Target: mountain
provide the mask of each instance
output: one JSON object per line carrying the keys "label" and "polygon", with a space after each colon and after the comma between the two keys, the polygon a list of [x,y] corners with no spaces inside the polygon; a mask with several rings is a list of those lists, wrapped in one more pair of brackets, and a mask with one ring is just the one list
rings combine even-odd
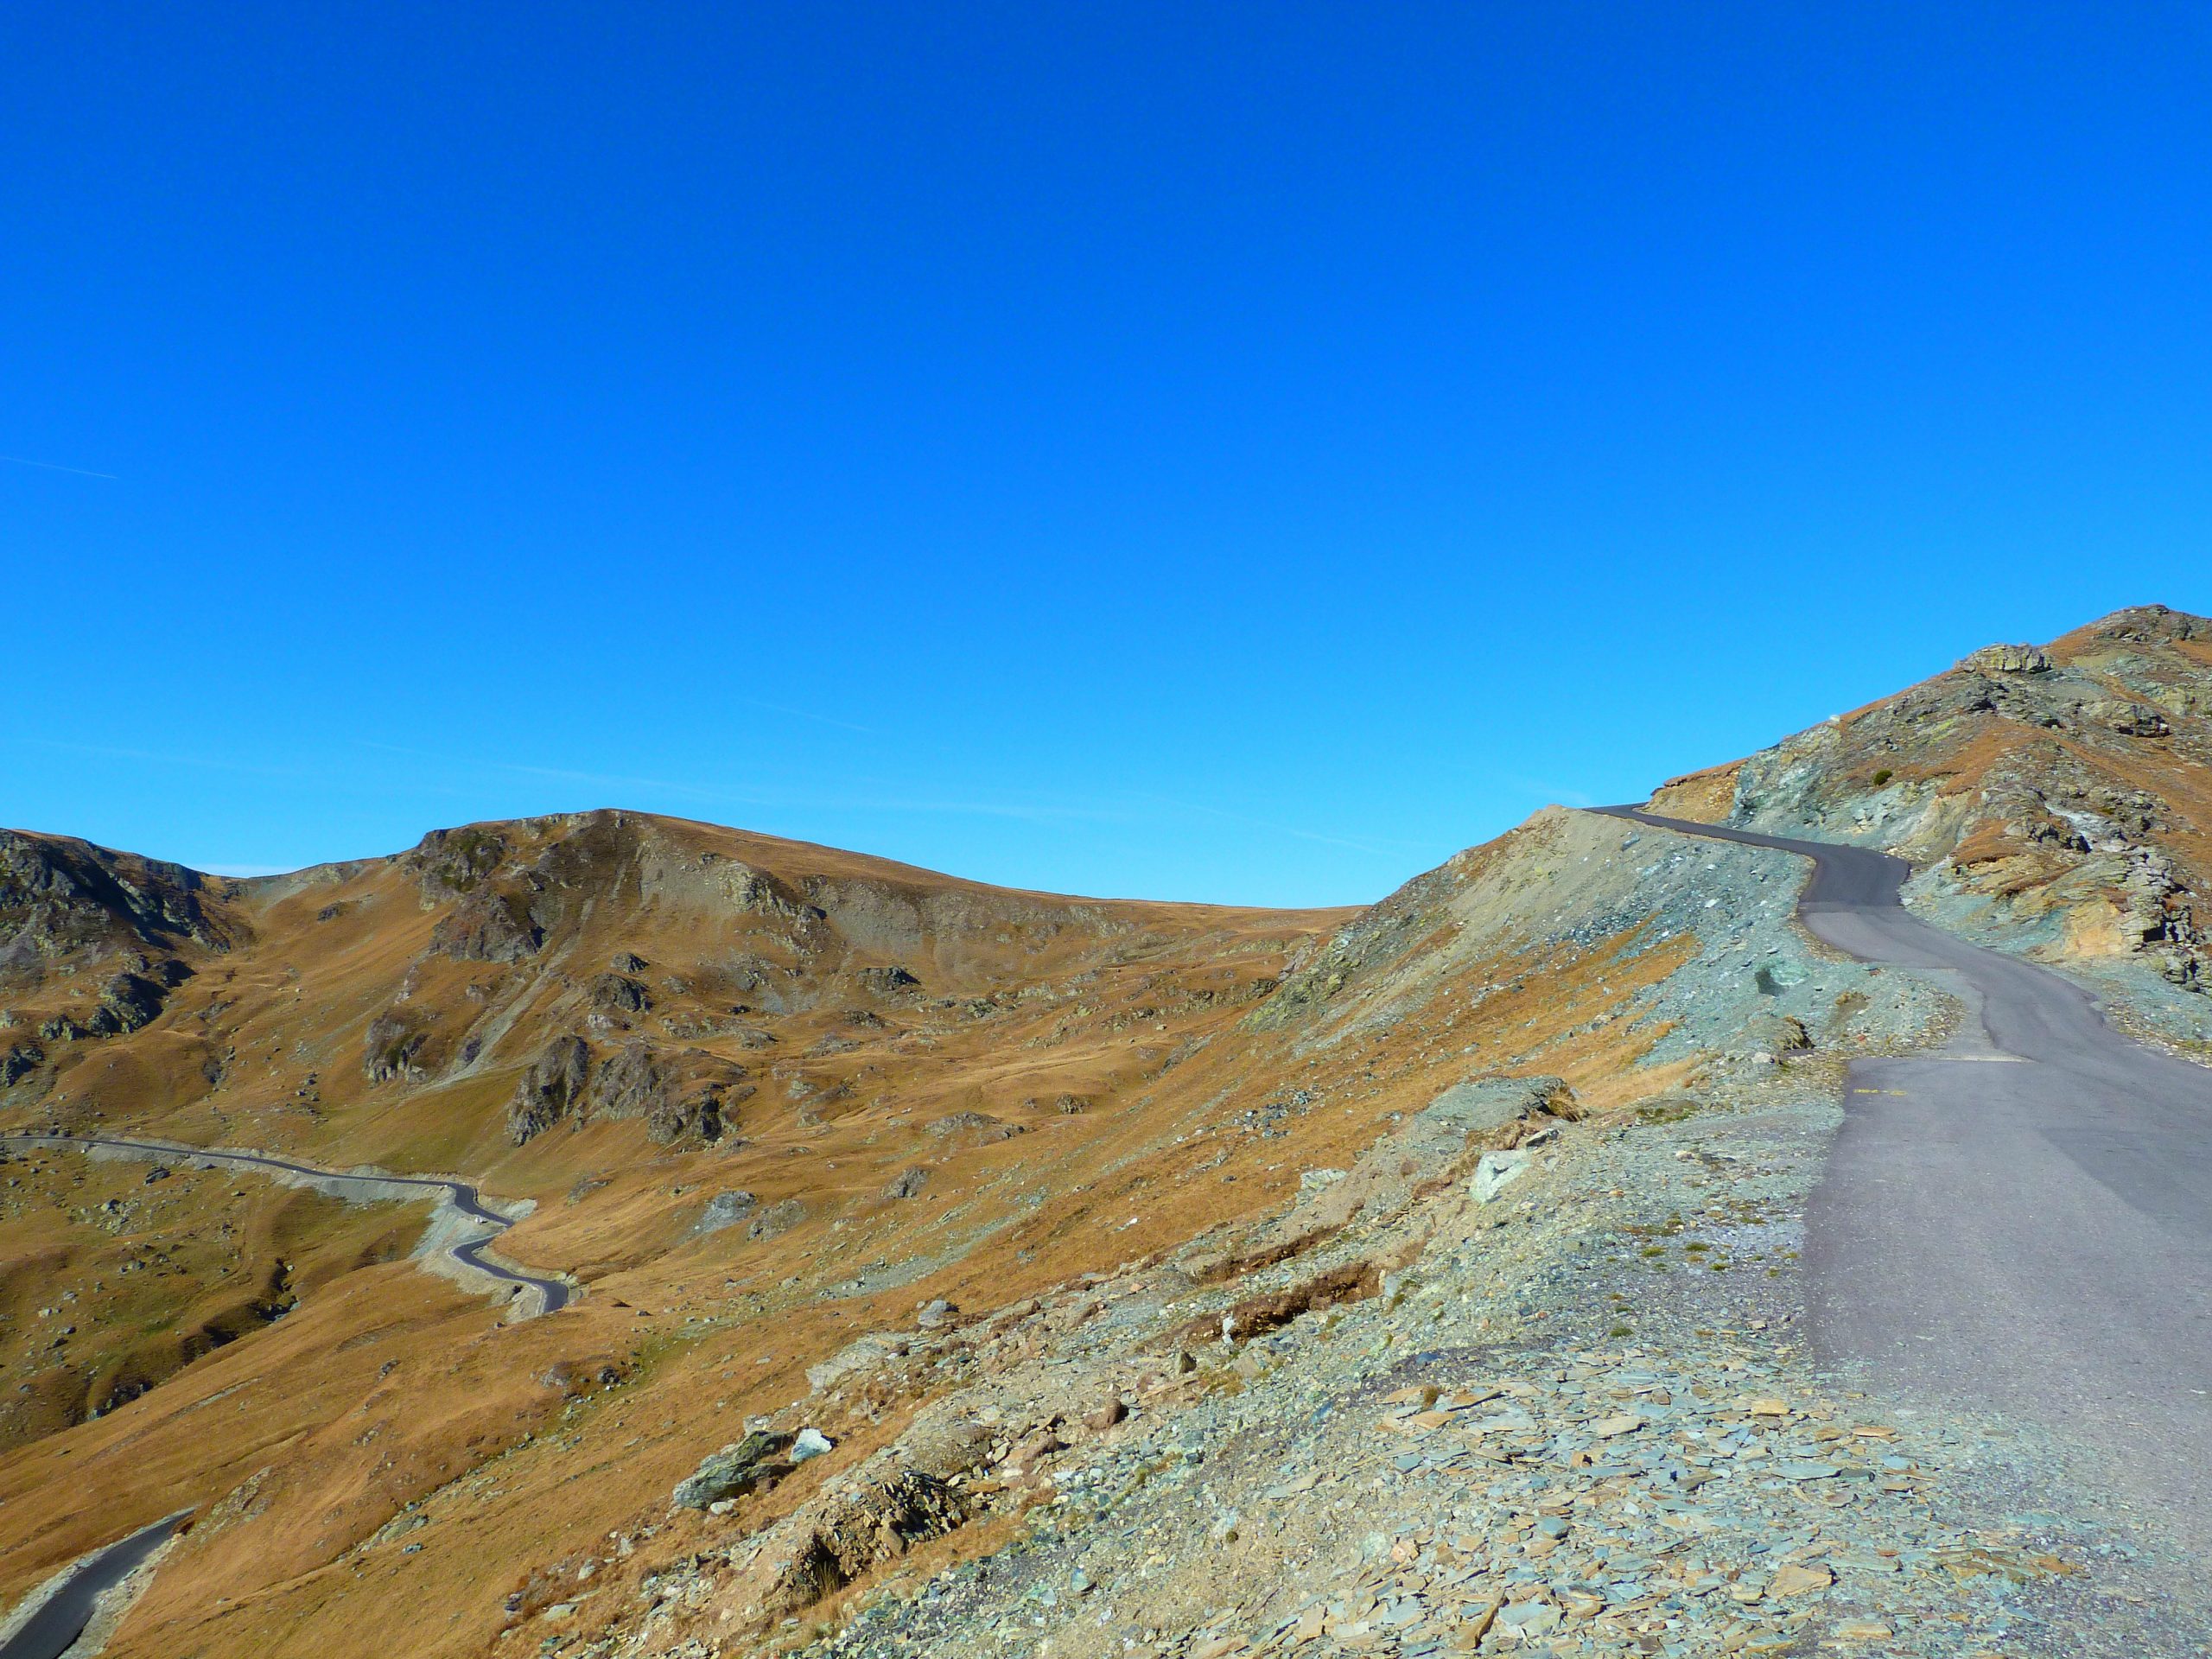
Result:
{"label": "mountain", "polygon": [[[97,1547],[180,1510],[189,1523],[115,1608],[107,1652],[136,1656],[1022,1652],[1230,1656],[1331,1639],[1377,1651],[1443,1618],[1463,1649],[1586,1637],[1592,1650],[1778,1651],[1860,1622],[2042,1618],[2077,1580],[2087,1532],[2007,1542],[1948,1407],[1887,1421],[1820,1370],[1801,1341],[1807,1211],[1853,1063],[1937,1041],[1961,1016],[1944,982],[1847,960],[1802,928],[1793,856],[1554,807],[1359,910],[1276,912],[1015,893],[849,853],[614,810],[435,831],[405,853],[267,878],[226,880],[28,830],[1,836],[0,1459],[0,1600],[16,1601]],[[1914,865],[1909,902],[1942,925],[2087,976],[2113,1013],[2176,1046],[2202,1039],[2212,624],[2147,607],[2037,647],[1991,647],[1923,685],[1653,795],[1665,816],[1895,849]],[[505,1224],[495,1255],[567,1287],[568,1306],[538,1318],[448,1254],[475,1232],[429,1199],[194,1159],[194,1147],[468,1182]],[[2074,1529],[2069,1497],[2015,1484]],[[1986,1580],[1942,1566],[1994,1549]]]}

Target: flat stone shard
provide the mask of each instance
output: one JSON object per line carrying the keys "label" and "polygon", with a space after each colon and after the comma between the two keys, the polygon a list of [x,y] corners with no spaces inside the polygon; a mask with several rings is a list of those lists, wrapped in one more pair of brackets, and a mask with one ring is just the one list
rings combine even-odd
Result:
{"label": "flat stone shard", "polygon": [[1533,1160],[1533,1154],[1520,1150],[1484,1153],[1469,1190],[1478,1203],[1486,1204],[1494,1202],[1510,1184],[1524,1173]]}
{"label": "flat stone shard", "polygon": [[1529,1119],[1550,1117],[1575,1121],[1580,1116],[1573,1094],[1562,1079],[1552,1077],[1486,1077],[1460,1082],[1434,1097],[1421,1116],[1436,1125],[1469,1135],[1489,1135]]}

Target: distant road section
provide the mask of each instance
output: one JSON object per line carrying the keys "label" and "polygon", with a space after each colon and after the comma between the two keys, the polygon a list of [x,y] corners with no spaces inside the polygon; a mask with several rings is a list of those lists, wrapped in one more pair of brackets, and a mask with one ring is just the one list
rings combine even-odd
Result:
{"label": "distant road section", "polygon": [[183,1516],[178,1514],[156,1522],[93,1554],[9,1637],[0,1641],[0,1659],[58,1659],[75,1643],[94,1618],[99,1596],[128,1579],[170,1535]]}
{"label": "distant road section", "polygon": [[[366,1201],[410,1200],[431,1192],[440,1196],[441,1210],[431,1226],[450,1225],[467,1236],[440,1244],[438,1250],[457,1265],[456,1278],[506,1292],[517,1319],[556,1311],[569,1301],[569,1287],[557,1279],[532,1275],[486,1258],[483,1252],[512,1223],[486,1206],[474,1186],[448,1179],[342,1173],[251,1153],[217,1150],[124,1138],[32,1133],[0,1133],[0,1145],[104,1149],[131,1155],[303,1178],[335,1196]],[[180,1514],[148,1526],[85,1560],[76,1573],[0,1645],[0,1659],[57,1659],[77,1641],[96,1613],[98,1598],[128,1578],[168,1539],[183,1516]]]}
{"label": "distant road section", "polygon": [[1656,817],[1625,807],[1600,810],[1660,829],[1798,853],[1814,862],[1798,910],[1810,932],[1852,957],[1929,973],[1964,1001],[1968,1017],[1949,1044],[1922,1058],[1862,1059],[1850,1066],[1846,1120],[1808,1210],[1806,1259],[1813,1342],[1825,1358],[1861,1363],[1884,1381],[1916,1385],[2034,1421],[2087,1455],[2098,1482],[2148,1510],[2188,1548],[2212,1551],[2212,1070],[2137,1045],[2105,1025],[2090,995],[2051,970],[1956,938],[1906,912],[1898,898],[1909,867],[1881,853]]}
{"label": "distant road section", "polygon": [[486,1258],[483,1253],[513,1223],[486,1207],[474,1185],[445,1178],[353,1173],[329,1170],[261,1154],[123,1138],[13,1132],[0,1135],[0,1145],[29,1145],[114,1150],[135,1156],[162,1158],[307,1179],[334,1195],[364,1201],[409,1201],[430,1192],[439,1194],[444,1213],[432,1225],[450,1218],[468,1236],[440,1246],[440,1252],[460,1266],[459,1278],[505,1292],[517,1302],[513,1316],[518,1319],[557,1311],[569,1300],[569,1288],[558,1279],[533,1275]]}

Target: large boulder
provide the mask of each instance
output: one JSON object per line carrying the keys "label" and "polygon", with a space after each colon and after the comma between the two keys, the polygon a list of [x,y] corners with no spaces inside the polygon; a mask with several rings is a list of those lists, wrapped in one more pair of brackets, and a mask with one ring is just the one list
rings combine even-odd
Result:
{"label": "large boulder", "polygon": [[1970,654],[1959,664],[1962,669],[1999,674],[2039,674],[2050,671],[2053,664],[2045,652],[2029,644],[2000,644],[1986,646]]}
{"label": "large boulder", "polygon": [[793,1466],[785,1455],[793,1443],[791,1435],[765,1430],[755,1430],[704,1459],[693,1474],[675,1486],[671,1497],[674,1507],[702,1510],[748,1491],[764,1478],[785,1473]]}
{"label": "large boulder", "polygon": [[433,931],[430,948],[457,960],[511,964],[537,954],[543,946],[545,932],[521,896],[480,888],[467,894],[454,909],[441,918]]}

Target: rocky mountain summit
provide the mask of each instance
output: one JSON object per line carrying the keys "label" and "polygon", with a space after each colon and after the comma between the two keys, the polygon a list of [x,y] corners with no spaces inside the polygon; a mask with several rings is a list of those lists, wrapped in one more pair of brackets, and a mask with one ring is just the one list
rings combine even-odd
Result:
{"label": "rocky mountain summit", "polygon": [[[1357,911],[1281,912],[1017,893],[823,848],[614,810],[439,830],[398,855],[238,882],[24,832],[0,842],[0,1132],[48,1131],[0,1160],[0,1599],[19,1612],[89,1550],[180,1510],[189,1523],[105,1616],[112,1655],[679,1656],[1454,1655],[2168,1656],[2212,1649],[2202,1586],[2160,1519],[2080,1474],[2065,1437],[1844,1374],[1809,1341],[1808,1217],[1857,1061],[1925,1052],[1973,1015],[1942,978],[1847,957],[1805,930],[1794,855],[1554,807]],[[2110,1014],[2178,1048],[2206,1039],[2212,624],[2150,607],[2041,646],[1992,647],[1921,686],[1657,793],[1664,814],[1896,850],[1921,914],[2088,978]],[[192,1147],[273,1152],[315,1169],[451,1175],[499,1205],[499,1257],[568,1290],[557,1312],[523,1318],[450,1276],[417,1208],[275,1186]],[[111,1162],[91,1142],[121,1135],[158,1148]]]}

